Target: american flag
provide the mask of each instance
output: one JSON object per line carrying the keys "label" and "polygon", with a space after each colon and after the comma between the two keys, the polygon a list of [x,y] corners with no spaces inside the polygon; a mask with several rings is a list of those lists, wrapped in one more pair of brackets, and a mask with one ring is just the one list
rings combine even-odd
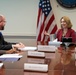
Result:
{"label": "american flag", "polygon": [[37,24],[37,41],[48,41],[49,39],[50,38],[45,38],[44,31],[46,31],[50,34],[54,34],[57,30],[57,25],[56,24],[54,15],[52,9],[50,2],[50,0],[40,0],[39,5],[38,15]]}

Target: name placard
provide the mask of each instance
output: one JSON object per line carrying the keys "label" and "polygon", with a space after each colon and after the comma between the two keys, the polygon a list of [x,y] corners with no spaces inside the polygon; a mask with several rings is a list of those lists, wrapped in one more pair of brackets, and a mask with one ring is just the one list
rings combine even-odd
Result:
{"label": "name placard", "polygon": [[48,70],[48,64],[34,64],[28,63],[24,63],[24,70],[30,71],[34,71],[47,72]]}
{"label": "name placard", "polygon": [[45,53],[43,52],[32,51],[28,51],[28,56],[37,57],[45,57]]}
{"label": "name placard", "polygon": [[55,52],[57,48],[58,47],[47,45],[38,45],[38,51],[49,52]]}

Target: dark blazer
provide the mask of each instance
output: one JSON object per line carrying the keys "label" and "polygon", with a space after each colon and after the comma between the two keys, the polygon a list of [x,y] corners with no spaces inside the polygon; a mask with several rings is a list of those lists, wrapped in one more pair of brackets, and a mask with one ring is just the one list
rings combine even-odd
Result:
{"label": "dark blazer", "polygon": [[5,54],[6,54],[6,50],[0,50],[0,55]]}
{"label": "dark blazer", "polygon": [[0,33],[0,50],[8,50],[12,49],[12,44],[16,44],[17,43],[13,43],[7,42],[5,41],[3,36],[1,32]]}

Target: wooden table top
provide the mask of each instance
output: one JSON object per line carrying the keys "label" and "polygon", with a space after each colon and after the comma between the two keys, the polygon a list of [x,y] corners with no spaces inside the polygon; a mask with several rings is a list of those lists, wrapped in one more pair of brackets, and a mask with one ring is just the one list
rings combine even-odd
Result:
{"label": "wooden table top", "polygon": [[[74,54],[76,53],[71,53],[71,58],[69,59],[71,59],[69,63],[63,62],[65,61],[66,60],[61,58],[65,57],[65,52],[64,54],[60,52],[59,53],[59,49],[58,51],[57,49],[55,53],[45,53],[45,58],[40,58],[28,57],[27,55],[27,51],[21,52],[19,53],[24,56],[19,60],[17,61],[12,62],[14,61],[3,61],[3,65],[4,64],[0,70],[0,75],[76,75],[76,62],[74,58]],[[44,73],[42,72],[38,72],[24,71],[24,63],[29,63],[27,62],[32,63],[37,63],[44,64],[48,64],[49,68],[48,66],[48,72]],[[62,62],[63,59],[64,61]]]}

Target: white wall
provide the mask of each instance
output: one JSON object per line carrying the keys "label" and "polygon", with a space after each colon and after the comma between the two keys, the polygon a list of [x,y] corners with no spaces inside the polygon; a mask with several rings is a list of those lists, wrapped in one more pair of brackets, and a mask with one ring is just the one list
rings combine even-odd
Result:
{"label": "white wall", "polygon": [[20,36],[21,35],[26,36],[30,35],[28,36],[33,35],[31,36],[36,35],[36,28],[37,20],[38,6],[39,0],[0,0],[0,14],[1,14],[5,15],[7,23],[6,22],[5,30],[3,32],[4,35],[19,35]]}
{"label": "white wall", "polygon": [[[38,13],[38,8],[39,0],[0,0],[0,14],[2,14],[6,16],[6,19],[7,23],[5,27],[5,30],[3,32],[4,35],[18,35],[21,36],[19,35],[27,36],[31,36],[29,35],[33,36],[37,35],[36,34],[37,17]],[[56,20],[58,27],[60,27],[60,18],[65,15],[70,17],[71,20],[73,25],[73,29],[76,30],[76,24],[75,26],[76,22],[75,20],[76,16],[76,9],[72,10],[65,9],[61,7],[57,4],[56,0],[50,0],[53,10]]]}
{"label": "white wall", "polygon": [[62,7],[58,4],[56,0],[50,0],[52,8],[53,8],[53,10],[56,20],[58,26],[60,29],[60,18],[63,16],[68,16],[70,18],[73,25],[73,29],[76,30],[76,8],[74,9],[66,9]]}

